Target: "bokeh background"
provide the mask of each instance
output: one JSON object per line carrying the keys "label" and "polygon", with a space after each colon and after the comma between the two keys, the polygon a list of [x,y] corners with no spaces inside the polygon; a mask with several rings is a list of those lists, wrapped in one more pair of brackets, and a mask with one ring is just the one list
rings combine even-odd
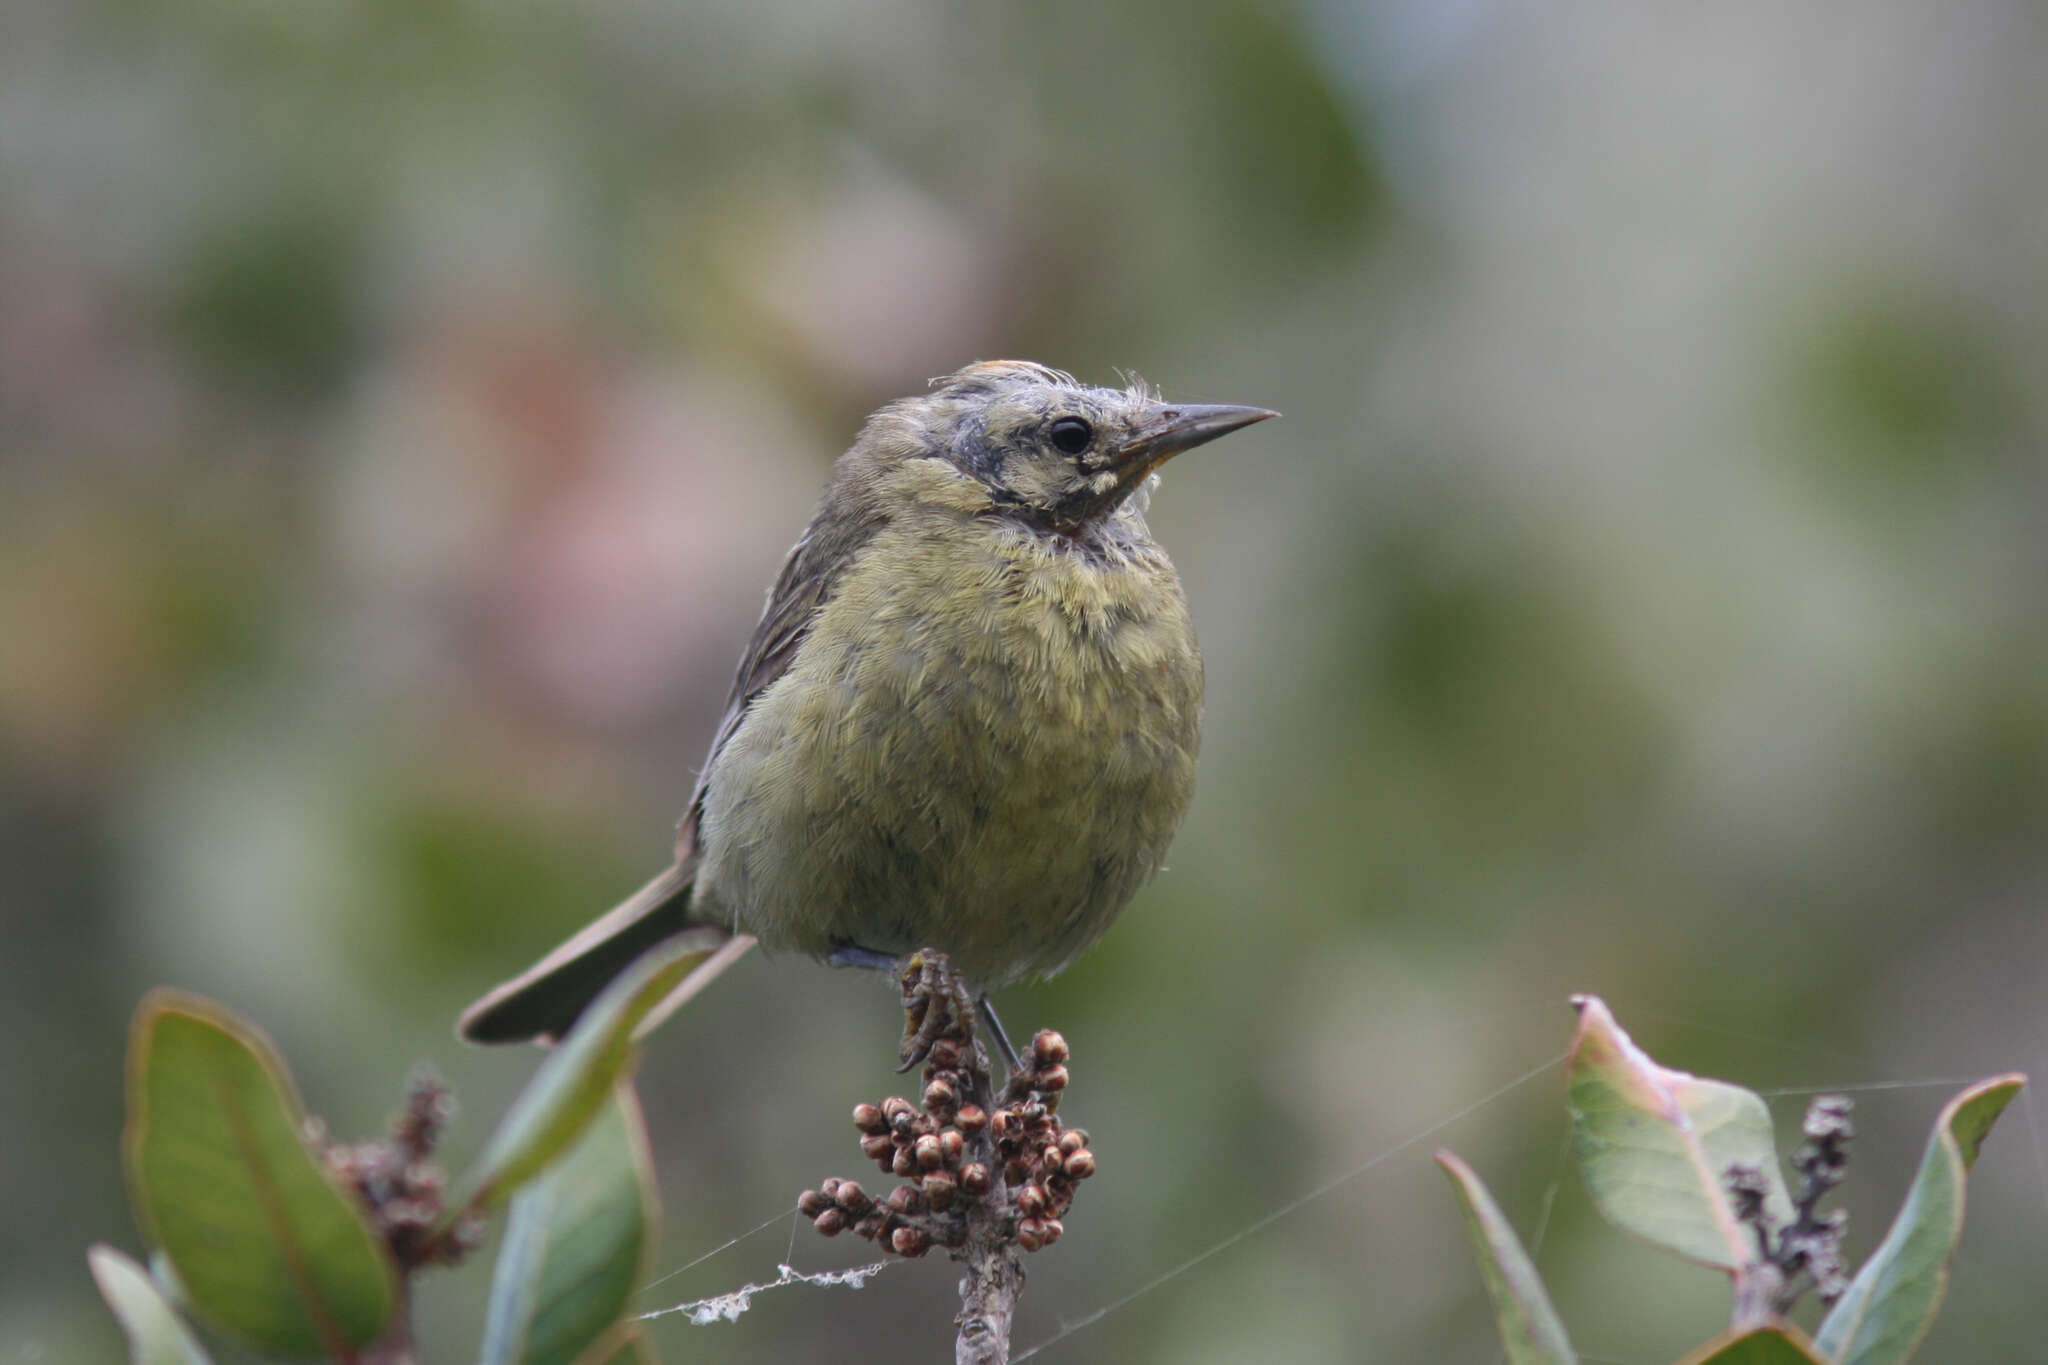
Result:
{"label": "bokeh background", "polygon": [[[1071,1107],[1104,1159],[1060,1246],[1036,1258],[1017,1341],[1027,1347],[1376,1155],[1369,1170],[1044,1351],[1042,1361],[1473,1361],[1497,1358],[1456,1213],[1427,1148],[1452,1144],[1489,1178],[1538,1254],[1588,1359],[1656,1365],[1723,1319],[1723,1285],[1603,1229],[1567,1167],[1558,1070],[1433,1129],[1565,1047],[1569,991],[1597,991],[1664,1061],[1774,1090],[1863,1083],[1852,1251],[1880,1236],[1950,1079],[2048,1065],[2048,19],[2027,0],[1813,6],[1441,3],[796,3],[9,0],[0,24],[0,1362],[112,1360],[122,1349],[84,1271],[87,1242],[138,1246],[116,1161],[125,1024],[143,989],[174,982],[246,1010],[286,1048],[311,1104],[345,1134],[380,1128],[415,1061],[435,1065],[466,1103],[448,1152],[471,1154],[534,1059],[455,1044],[454,1012],[658,865],[768,581],[863,414],[972,358],[1022,354],[1110,383],[1123,365],[1183,399],[1267,404],[1287,417],[1173,466],[1152,522],[1181,565],[1205,641],[1211,686],[1201,790],[1168,872],[1098,949],[1057,982],[1002,998],[1014,1027],[1057,1023],[1076,1049]],[[667,1203],[665,1271],[758,1224],[824,1175],[859,1171],[846,1110],[890,1091],[896,1015],[876,980],[758,955],[656,1038],[642,1072]],[[2022,1106],[1987,1147],[1950,1303],[1928,1360],[2036,1360],[2048,1314],[2048,1106]],[[937,1359],[948,1347],[954,1275],[933,1262],[893,1269],[862,1291],[785,1289],[733,1326],[651,1325],[665,1358],[713,1362]],[[792,1244],[781,1223],[650,1291],[648,1309],[770,1278]],[[423,1282],[426,1358],[472,1353],[488,1265]],[[865,1258],[803,1231],[793,1261],[811,1270]]]}

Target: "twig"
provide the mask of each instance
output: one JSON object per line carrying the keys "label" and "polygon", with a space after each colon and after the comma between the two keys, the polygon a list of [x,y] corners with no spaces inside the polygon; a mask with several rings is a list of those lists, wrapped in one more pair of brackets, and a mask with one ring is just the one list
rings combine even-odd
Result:
{"label": "twig", "polygon": [[392,1119],[390,1137],[352,1145],[332,1141],[323,1120],[309,1118],[306,1137],[321,1152],[331,1175],[359,1197],[400,1272],[398,1301],[384,1335],[347,1358],[357,1365],[417,1365],[411,1325],[411,1287],[413,1274],[428,1265],[457,1263],[483,1240],[482,1219],[465,1217],[439,1238],[431,1234],[442,1213],[446,1179],[434,1155],[441,1135],[454,1116],[454,1100],[446,1085],[424,1067],[414,1072],[403,1109]]}
{"label": "twig", "polygon": [[1733,1318],[1738,1326],[1754,1325],[1787,1314],[1810,1284],[1828,1305],[1840,1297],[1849,1284],[1840,1246],[1848,1215],[1843,1211],[1820,1212],[1819,1203],[1843,1179],[1847,1164],[1846,1143],[1854,1136],[1849,1117],[1853,1102],[1838,1094],[1816,1097],[1806,1113],[1803,1128],[1806,1140],[1789,1159],[1802,1178],[1794,1202],[1794,1221],[1780,1229],[1764,1206],[1769,1185],[1760,1169],[1739,1163],[1730,1166],[1724,1178],[1737,1220],[1751,1226],[1759,1247],[1755,1258],[1739,1269]]}
{"label": "twig", "polygon": [[987,1056],[974,1033],[975,1004],[942,955],[927,950],[910,958],[900,974],[906,1017],[904,1052],[909,1064],[925,1063],[921,1106],[899,1096],[855,1108],[863,1153],[887,1173],[908,1179],[878,1202],[851,1180],[829,1180],[799,1197],[798,1207],[826,1237],[848,1229],[898,1255],[915,1259],[940,1245],[965,1266],[955,1348],[957,1365],[1006,1365],[1016,1304],[1025,1279],[1021,1255],[1058,1241],[1078,1183],[1094,1173],[1096,1164],[1084,1131],[1063,1128],[1056,1112],[1068,1081],[1066,1042],[1050,1029],[1034,1036],[1022,1069],[997,1092]]}

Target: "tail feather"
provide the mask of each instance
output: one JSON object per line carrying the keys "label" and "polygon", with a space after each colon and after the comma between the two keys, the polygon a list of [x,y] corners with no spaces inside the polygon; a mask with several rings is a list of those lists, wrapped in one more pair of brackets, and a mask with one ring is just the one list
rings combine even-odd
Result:
{"label": "tail feather", "polygon": [[692,926],[689,915],[694,868],[680,862],[669,867],[626,900],[570,938],[522,974],[493,989],[463,1013],[457,1028],[461,1037],[477,1044],[559,1039],[610,981],[649,948]]}

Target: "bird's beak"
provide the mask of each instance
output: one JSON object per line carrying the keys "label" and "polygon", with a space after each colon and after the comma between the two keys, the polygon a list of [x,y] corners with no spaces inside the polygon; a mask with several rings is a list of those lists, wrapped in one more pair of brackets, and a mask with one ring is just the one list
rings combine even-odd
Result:
{"label": "bird's beak", "polygon": [[1256,407],[1233,405],[1173,405],[1157,404],[1132,437],[1117,450],[1113,463],[1124,485],[1140,480],[1173,456],[1219,438],[1243,427],[1281,415],[1274,411]]}

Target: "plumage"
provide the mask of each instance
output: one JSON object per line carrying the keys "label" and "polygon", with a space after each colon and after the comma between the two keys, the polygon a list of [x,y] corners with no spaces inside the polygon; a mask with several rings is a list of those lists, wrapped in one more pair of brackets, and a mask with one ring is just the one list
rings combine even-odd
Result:
{"label": "plumage", "polygon": [[463,1034],[480,1042],[559,1034],[608,979],[650,945],[692,923],[711,923],[820,958],[847,946],[890,955],[937,947],[978,991],[1060,970],[1099,936],[1159,866],[1193,791],[1203,669],[1178,575],[1144,524],[1145,492],[1165,458],[1271,414],[1259,408],[1168,406],[1143,389],[1092,389],[1043,366],[1007,360],[974,365],[876,413],[838,464],[821,505],[775,580],[678,833],[675,863],[654,882],[464,1015]]}

